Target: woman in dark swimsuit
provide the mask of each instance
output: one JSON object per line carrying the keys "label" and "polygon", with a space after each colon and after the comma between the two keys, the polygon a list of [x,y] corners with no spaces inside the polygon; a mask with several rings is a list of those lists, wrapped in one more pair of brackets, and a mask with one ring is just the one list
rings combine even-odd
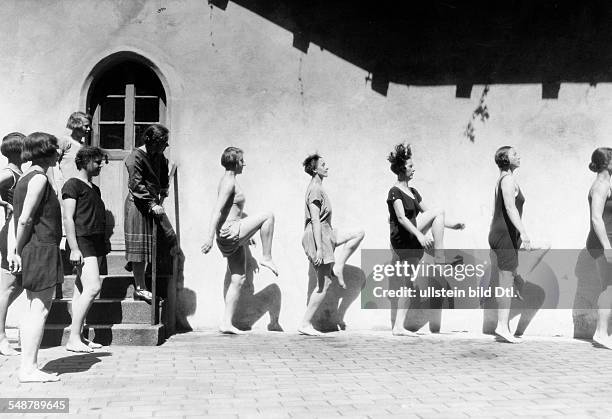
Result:
{"label": "woman in dark swimsuit", "polygon": [[598,299],[598,321],[593,340],[608,349],[612,349],[612,339],[608,333],[608,327],[612,306],[612,248],[611,244],[612,238],[612,193],[611,189],[612,159],[612,148],[602,148],[597,149],[593,152],[589,169],[597,174],[589,192],[588,198],[591,218],[590,229],[587,241],[587,249],[596,260],[602,283],[602,291]]}
{"label": "woman in dark swimsuit", "polygon": [[12,224],[13,200],[13,191],[22,173],[21,168],[22,161],[21,156],[25,135],[18,133],[11,133],[4,137],[0,149],[1,153],[8,159],[8,165],[0,174],[0,204],[5,210],[5,222],[0,232],[1,271],[0,276],[0,354],[7,356],[13,356],[19,353],[9,346],[5,331],[5,325],[8,308],[13,301],[20,295],[23,289],[16,279],[15,275],[10,270],[8,258],[8,253],[14,254],[14,228]]}
{"label": "woman in dark swimsuit", "polygon": [[[424,253],[424,249],[433,249],[440,250],[444,248],[443,241],[445,228],[459,230],[466,227],[463,223],[450,221],[445,218],[444,209],[432,208],[425,204],[417,190],[409,186],[409,182],[413,177],[415,171],[412,159],[412,152],[409,144],[398,144],[388,157],[388,160],[391,164],[391,171],[397,175],[397,181],[388,194],[387,203],[389,212],[390,234],[390,239],[395,255],[399,260],[406,261],[412,264],[418,264]],[[417,336],[414,332],[407,330],[404,325],[410,302],[408,298],[402,298],[398,303],[398,308],[392,331],[393,335],[400,336]],[[433,240],[426,236],[428,229],[432,230]]]}
{"label": "woman in dark swimsuit", "polygon": [[[495,161],[500,171],[495,194],[495,206],[488,239],[491,248],[497,259],[497,263],[500,273],[499,286],[508,290],[517,281],[521,280],[517,273],[518,261],[518,249],[522,246],[527,250],[531,249],[531,243],[521,220],[523,207],[525,200],[520,188],[513,174],[520,165],[520,158],[515,149],[509,146],[505,146],[498,149],[495,154]],[[521,342],[510,332],[509,323],[511,297],[497,297],[498,311],[498,320],[495,332],[504,342],[515,343]]]}
{"label": "woman in dark swimsuit", "polygon": [[38,350],[43,336],[44,326],[51,304],[56,285],[63,282],[63,271],[61,253],[59,247],[62,235],[61,209],[57,196],[45,174],[49,168],[56,165],[59,157],[57,138],[49,134],[37,132],[26,137],[22,154],[24,161],[32,161],[31,166],[18,182],[14,192],[14,214],[16,222],[16,248],[13,260],[16,272],[22,270],[22,285],[27,294],[27,309],[21,320],[21,365],[19,376],[20,382],[38,382],[59,381],[57,375],[41,371],[37,364]]}

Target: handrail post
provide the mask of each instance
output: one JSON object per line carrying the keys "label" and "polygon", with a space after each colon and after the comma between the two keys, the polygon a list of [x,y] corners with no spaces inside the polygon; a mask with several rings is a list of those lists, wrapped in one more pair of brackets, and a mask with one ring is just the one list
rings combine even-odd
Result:
{"label": "handrail post", "polygon": [[152,238],[151,261],[152,266],[151,279],[152,279],[151,284],[152,301],[151,302],[151,325],[157,324],[157,304],[156,293],[157,271],[157,239],[158,231],[156,219],[152,219]]}
{"label": "handrail post", "polygon": [[179,258],[178,253],[180,250],[179,216],[178,177],[176,164],[172,169],[170,176],[173,178],[174,199],[175,221],[175,227],[177,252],[173,256],[172,274],[167,283],[167,307],[166,305],[167,314],[166,318],[168,323],[167,336],[173,335],[176,330],[176,311],[177,289],[177,284],[179,272]]}

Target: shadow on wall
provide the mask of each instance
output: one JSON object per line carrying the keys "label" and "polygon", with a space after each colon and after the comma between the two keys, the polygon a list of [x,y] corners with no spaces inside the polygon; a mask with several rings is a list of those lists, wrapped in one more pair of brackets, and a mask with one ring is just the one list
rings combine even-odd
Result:
{"label": "shadow on wall", "polygon": [[[358,267],[351,265],[345,265],[344,272],[344,277],[347,288],[343,289],[338,286],[337,281],[333,281],[324,300],[313,318],[313,324],[316,329],[325,332],[332,332],[346,329],[346,325],[344,319],[346,313],[351,304],[356,300],[365,284],[365,273]],[[307,304],[312,293],[317,286],[316,270],[309,263],[308,279],[309,277]],[[302,308],[305,312],[306,305]]]}
{"label": "shadow on wall", "polygon": [[[543,259],[549,249],[527,252],[519,251],[519,273],[525,281],[521,292],[523,299],[512,298],[511,304],[510,319],[519,318],[515,332],[515,336],[522,336],[537,313],[545,304],[547,300],[554,306],[559,300],[558,278],[550,267]],[[483,299],[482,306],[484,310],[482,330],[484,334],[494,335],[497,324],[498,316],[496,299],[492,297]],[[494,288],[499,285],[499,273],[495,253],[490,251],[491,261],[490,268],[485,277],[489,276],[489,288]]]}
{"label": "shadow on wall", "polygon": [[[231,0],[236,4],[291,32],[293,36],[293,46],[306,54],[311,43],[364,70],[373,90],[386,96],[390,82],[408,85],[457,85],[456,97],[469,97],[474,84],[542,83],[542,98],[557,98],[560,82],[590,83],[611,82],[612,50],[608,47],[612,41],[612,4],[604,1],[578,2],[567,0],[521,0],[509,2],[492,2],[485,0],[433,0],[425,2],[403,2],[383,0],[376,3],[351,0],[326,1],[280,0]],[[215,6],[225,10],[229,0],[209,0]]]}
{"label": "shadow on wall", "polygon": [[[256,259],[252,255],[249,246],[244,246],[246,253],[246,278],[244,283],[241,288],[241,292],[233,320],[233,324],[241,330],[251,330],[254,324],[263,317],[265,313],[269,313],[269,321],[267,329],[271,331],[283,331],[279,323],[279,318],[281,307],[281,292],[280,288],[276,283],[268,285],[256,294],[253,281],[255,272],[260,269]],[[223,293],[224,299],[231,281],[231,277],[229,269],[227,268],[224,281],[224,291]]]}
{"label": "shadow on wall", "polygon": [[[573,307],[574,338],[585,339],[592,339],[595,331],[598,317],[597,310],[597,304],[598,298],[603,289],[602,278],[601,272],[605,272],[604,276],[609,282],[610,280],[604,255],[591,254],[587,249],[582,249],[578,256],[575,270],[575,274],[578,282]],[[608,327],[612,329],[612,318]]]}

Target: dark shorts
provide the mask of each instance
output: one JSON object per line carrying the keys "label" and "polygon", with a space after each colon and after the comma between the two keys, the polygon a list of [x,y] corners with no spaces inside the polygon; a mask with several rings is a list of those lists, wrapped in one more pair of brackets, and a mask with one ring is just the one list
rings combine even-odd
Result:
{"label": "dark shorts", "polygon": [[105,256],[108,252],[108,247],[103,234],[98,235],[78,236],[76,238],[79,249],[84,257],[91,257],[93,256],[98,257]]}
{"label": "dark shorts", "polygon": [[520,238],[514,241],[512,239],[509,234],[504,232],[500,233],[491,232],[489,235],[489,244],[493,253],[494,253],[497,260],[497,265],[500,271],[515,271],[517,268],[519,263],[518,258],[518,249],[520,246]]}

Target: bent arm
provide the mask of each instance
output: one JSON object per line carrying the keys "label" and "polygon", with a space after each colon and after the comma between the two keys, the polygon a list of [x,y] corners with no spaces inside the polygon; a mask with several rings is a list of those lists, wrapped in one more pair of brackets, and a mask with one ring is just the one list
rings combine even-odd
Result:
{"label": "bent arm", "polygon": [[[7,169],[8,170],[4,170],[0,171],[0,189],[9,189],[13,185],[14,179],[11,171]],[[10,204],[2,199],[1,197],[0,199],[0,206],[7,208]]]}
{"label": "bent arm", "polygon": [[590,216],[593,229],[596,235],[604,249],[612,249],[606,230],[602,215],[604,210],[605,202],[608,197],[609,189],[607,185],[595,185],[591,191]]}
{"label": "bent arm", "polygon": [[217,200],[214,208],[211,215],[210,220],[208,234],[208,240],[212,241],[214,238],[215,232],[222,215],[222,210],[225,206],[232,195],[234,193],[235,185],[232,181],[226,179],[222,179],[219,186],[219,190]]}
{"label": "bent arm", "polygon": [[36,174],[30,181],[28,185],[22,211],[18,220],[16,220],[17,224],[16,239],[15,237],[16,254],[20,255],[23,248],[30,238],[31,234],[33,218],[41,202],[46,188],[47,178],[41,174]]}
{"label": "bent arm", "polygon": [[514,226],[519,232],[521,236],[527,236],[527,234],[518,211],[515,204],[515,194],[516,186],[514,180],[509,176],[505,176],[501,182],[501,189],[505,208],[507,213],[510,220]]}
{"label": "bent arm", "polygon": [[401,199],[397,199],[393,201],[393,208],[398,221],[402,227],[416,237],[418,237],[422,234],[415,225],[413,225],[410,221],[405,215],[404,208]]}

